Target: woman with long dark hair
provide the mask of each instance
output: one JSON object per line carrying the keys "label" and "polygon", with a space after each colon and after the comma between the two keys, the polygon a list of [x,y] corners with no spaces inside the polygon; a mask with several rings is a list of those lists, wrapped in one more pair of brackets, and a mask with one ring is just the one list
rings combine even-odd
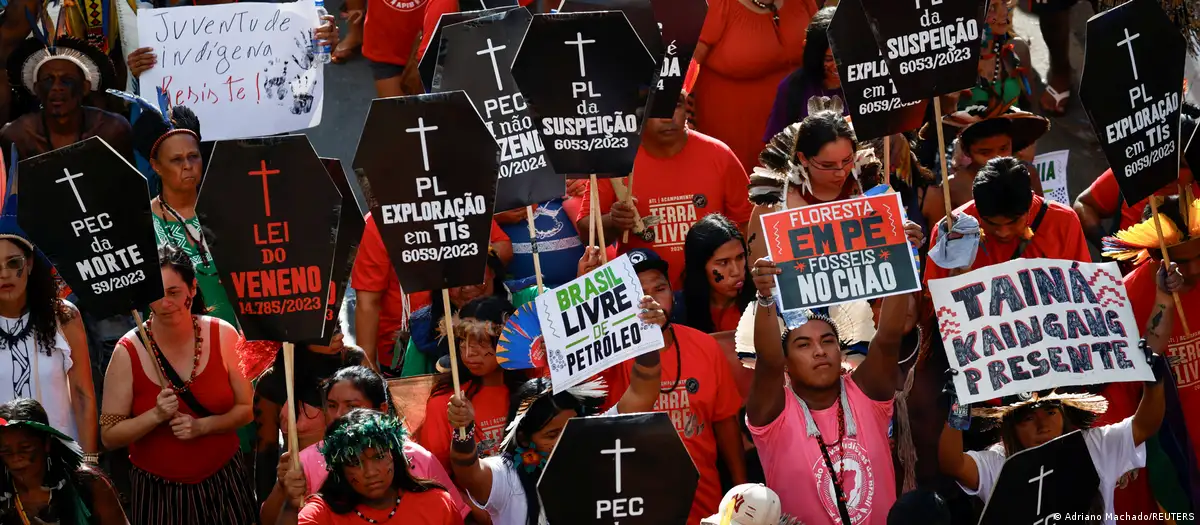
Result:
{"label": "woman with long dark hair", "polygon": [[57,523],[87,525],[127,525],[127,521],[115,490],[103,472],[84,463],[82,451],[74,440],[49,424],[48,415],[40,403],[32,399],[18,399],[0,405],[0,462],[4,468],[0,483],[0,523],[7,525],[27,525],[31,523]]}
{"label": "woman with long dark hair", "polygon": [[736,330],[742,311],[754,298],[754,287],[744,285],[749,272],[745,238],[734,223],[721,214],[710,214],[693,225],[687,234],[684,246],[685,269],[683,273],[682,312],[677,308],[675,317],[679,323],[707,333]]}
{"label": "woman with long dark hair", "polygon": [[401,422],[394,417],[369,409],[355,409],[329,424],[321,451],[330,474],[318,494],[309,497],[299,516],[298,525],[332,525],[356,523],[422,525],[460,525],[464,522],[447,489],[434,481],[418,478],[410,471],[404,452],[405,431]]}
{"label": "woman with long dark hair", "polygon": [[220,319],[190,313],[196,294],[195,272],[190,259],[179,247],[161,246],[158,254],[165,296],[151,304],[151,314],[143,326],[151,348],[145,348],[135,327],[115,347],[106,376],[101,422],[103,443],[110,449],[128,446],[131,464],[131,514],[134,525],[170,523],[174,525],[246,524],[257,521],[253,491],[241,454],[236,430],[252,421],[252,388],[241,373],[235,348],[238,336],[234,328]]}
{"label": "woman with long dark hair", "polygon": [[52,267],[16,223],[17,197],[13,194],[7,200],[0,222],[0,349],[6,356],[0,358],[0,403],[24,397],[38,399],[48,415],[50,424],[81,444],[88,462],[95,464],[99,450],[96,428],[97,415],[91,363],[85,330],[78,310],[69,302],[60,298]]}
{"label": "woman with long dark hair", "polygon": [[[506,299],[488,296],[475,299],[463,306],[453,323],[458,346],[458,367],[461,387],[465,396],[475,405],[478,449],[483,458],[497,454],[508,418],[511,394],[516,391],[527,378],[524,371],[506,370],[500,367],[496,357],[496,348],[502,328],[515,309]],[[426,418],[415,439],[435,455],[446,469],[450,469],[451,426],[446,416],[446,408],[454,392],[451,374],[447,372],[439,376],[427,403]]]}
{"label": "woman with long dark hair", "polygon": [[833,18],[836,7],[831,6],[820,9],[813,17],[808,25],[801,67],[787,76],[779,85],[774,104],[764,132],[763,141],[770,142],[773,137],[790,125],[800,121],[809,115],[807,101],[814,96],[841,99],[841,81],[834,56],[831,50],[827,31]]}

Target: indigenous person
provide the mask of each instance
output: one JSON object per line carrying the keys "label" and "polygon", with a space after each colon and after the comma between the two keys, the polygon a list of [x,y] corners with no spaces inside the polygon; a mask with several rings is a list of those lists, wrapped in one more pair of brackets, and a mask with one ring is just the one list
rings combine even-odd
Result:
{"label": "indigenous person", "polygon": [[[1045,88],[1040,99],[1040,105],[1043,113],[1054,116],[1065,116],[1072,94],[1071,84],[1074,73],[1070,60],[1072,31],[1071,24],[1071,9],[1079,0],[1021,0],[1023,10],[1037,14],[1039,27],[1048,52],[1049,64]],[[1093,12],[1100,13],[1099,0],[1086,0],[1091,4]],[[1111,4],[1110,0],[1103,0],[1104,4]]]}
{"label": "indigenous person", "polygon": [[1018,0],[988,0],[988,8],[984,28],[985,33],[980,45],[980,58],[978,64],[978,84],[967,92],[966,96],[959,96],[958,108],[963,109],[976,105],[987,105],[989,100],[996,99],[1026,107],[1033,79],[1028,41],[1016,34],[1013,23],[1013,12]]}
{"label": "indigenous person", "polygon": [[[687,95],[681,94],[672,119],[647,118],[642,133],[643,140],[634,164],[633,204],[617,199],[609,181],[602,181],[597,189],[606,237],[611,242],[619,241],[624,231],[634,229],[635,215],[652,222],[641,235],[630,232],[628,245],[622,245],[620,252],[635,248],[652,249],[676,268],[682,269],[684,260],[683,245],[688,229],[699,219],[713,213],[721,213],[743,228],[750,216],[751,208],[744,191],[748,178],[731,150],[720,140],[687,128]],[[588,231],[589,217],[594,211],[585,193],[576,225],[578,232]],[[682,285],[680,274],[670,276],[673,289],[679,290]],[[590,192],[590,183],[585,186],[585,192]]]}
{"label": "indigenous person", "polygon": [[[1011,107],[1009,103],[996,102],[994,98],[990,105],[974,105],[943,117],[943,125],[956,129],[957,139],[953,145],[953,172],[950,178],[950,190],[952,207],[957,208],[971,199],[972,182],[980,169],[992,159],[1003,157],[1015,157],[1030,164],[1034,157],[1036,141],[1048,131],[1050,124],[1046,118]],[[936,131],[930,124],[921,129],[920,135],[923,139],[932,140]],[[1039,196],[1043,195],[1040,177],[1034,177],[1031,183],[1032,190]]]}
{"label": "indigenous person", "polygon": [[[484,296],[472,300],[462,307],[453,322],[458,351],[458,366],[461,390],[475,407],[477,449],[482,458],[497,455],[507,422],[510,396],[528,379],[523,371],[501,369],[496,358],[496,346],[505,323],[515,310],[505,299],[493,296]],[[426,406],[426,418],[415,439],[430,451],[446,469],[450,469],[451,435],[453,430],[444,410],[454,392],[451,373],[439,374]]]}
{"label": "indigenous person", "polygon": [[722,499],[717,513],[702,520],[700,525],[793,525],[794,521],[789,517],[781,514],[779,497],[774,491],[762,484],[754,483],[746,483],[735,486],[726,493]]}
{"label": "indigenous person", "polygon": [[199,120],[193,111],[184,105],[162,109],[147,103],[142,99],[122,94],[138,103],[141,109],[141,116],[136,121],[133,128],[134,145],[138,153],[149,161],[150,167],[161,179],[161,193],[150,201],[156,239],[160,245],[167,244],[177,247],[189,256],[195,270],[199,296],[197,313],[207,313],[237,327],[237,322],[233,305],[220,282],[219,273],[207,244],[207,239],[195,211],[199,188],[204,171]]}
{"label": "indigenous person", "polygon": [[696,117],[699,130],[728,145],[735,154],[746,172],[752,169],[764,142],[762,138],[779,83],[792,71],[803,64],[806,29],[820,6],[813,0],[772,0],[766,1],[738,0],[718,0],[711,2],[693,59],[705,70],[696,83]]}
{"label": "indigenous person", "polygon": [[[151,313],[144,326],[151,348],[145,348],[136,329],[130,331],[115,348],[105,379],[101,438],[108,449],[129,446],[132,493],[130,499],[131,521],[134,525],[149,524],[209,525],[215,523],[249,523],[256,520],[254,497],[249,477],[239,451],[237,429],[251,422],[252,387],[240,372],[235,347],[238,336],[234,328],[220,319],[190,313],[196,292],[195,272],[187,255],[176,247],[166,245],[158,250],[165,297],[151,304]],[[219,505],[200,503],[219,500]]]}
{"label": "indigenous person", "polygon": [[1006,458],[1023,450],[1041,445],[1074,430],[1081,430],[1100,481],[1098,489],[1104,503],[1105,523],[1114,524],[1113,492],[1118,481],[1127,471],[1144,467],[1146,460],[1145,442],[1157,432],[1163,420],[1165,408],[1163,381],[1171,371],[1162,352],[1173,328],[1174,306],[1170,293],[1184,287],[1184,278],[1175,267],[1169,272],[1162,269],[1157,277],[1158,287],[1154,307],[1147,323],[1143,348],[1154,372],[1155,380],[1144,384],[1140,404],[1132,416],[1114,424],[1092,428],[1093,420],[1108,409],[1108,402],[1102,397],[1085,394],[1035,394],[1029,399],[1003,406],[972,409],[972,415],[999,421],[1002,442],[984,450],[963,452],[962,434],[947,423],[940,436],[938,462],[942,472],[954,478],[968,495],[977,495],[987,503]]}
{"label": "indigenous person", "polygon": [[[975,199],[954,210],[955,217],[967,215],[978,220],[982,235],[974,260],[965,271],[972,270],[1018,258],[1048,258],[1090,262],[1091,258],[1078,218],[1072,210],[1066,206],[1034,194],[1031,188],[1031,176],[1025,164],[1011,157],[1003,157],[989,160],[975,178],[972,190]],[[930,256],[925,271],[925,280],[941,278],[951,275],[951,269],[942,267]],[[946,235],[942,230],[942,222],[931,237],[930,246],[936,245],[940,236]],[[949,242],[956,242],[953,236]]]}
{"label": "indigenous person", "polygon": [[70,302],[60,298],[51,265],[17,224],[17,196],[12,194],[7,200],[0,222],[0,351],[4,352],[0,360],[0,403],[22,398],[32,398],[41,403],[49,424],[81,444],[88,463],[96,464],[100,448],[97,436],[96,402],[88,343],[79,310]]}
{"label": "indigenous person", "polygon": [[[870,343],[866,358],[851,373],[843,373],[840,328],[829,316],[809,311],[804,315],[806,321],[793,329],[780,322],[773,290],[779,270],[770,259],[760,258],[751,271],[759,293],[754,318],[754,345],[757,351],[753,382],[746,406],[747,423],[765,470],[767,484],[780,495],[783,511],[809,524],[885,524],[887,511],[896,499],[895,476],[888,436],[896,390],[898,354],[910,298],[904,296],[884,297],[878,327]],[[905,224],[910,244],[920,246],[922,236],[914,223]],[[779,378],[786,372],[789,382],[781,386]]]}
{"label": "indigenous person", "polygon": [[[301,470],[293,470],[287,451],[279,458],[277,483],[262,505],[262,524],[295,523],[296,514],[307,497],[318,493],[330,474],[321,450],[323,442],[303,448],[299,455]],[[369,409],[385,414],[389,412],[389,396],[385,380],[376,371],[364,366],[351,366],[340,370],[321,387],[320,391],[325,400],[325,418],[334,422],[355,409]],[[451,481],[449,475],[433,455],[406,435],[403,444],[403,452],[413,477],[436,481],[449,491],[456,507],[465,518],[469,510]]]}
{"label": "indigenous person", "polygon": [[853,129],[842,115],[841,100],[816,97],[808,100],[809,112],[803,121],[791,125],[773,137],[759,155],[760,167],[756,168],[750,178],[749,200],[756,205],[750,218],[749,233],[750,258],[763,257],[767,254],[763,238],[760,215],[775,211],[848,199],[862,194],[861,179],[878,179],[882,166],[871,149],[860,150]]}
{"label": "indigenous person", "polygon": [[[588,382],[554,395],[549,377],[528,380],[513,395],[501,455],[480,460],[476,449],[474,408],[470,400],[460,394],[452,397],[448,409],[448,417],[454,429],[465,429],[465,439],[455,432],[452,439],[451,460],[454,475],[459,485],[490,516],[492,525],[545,525],[545,518],[535,486],[568,420],[595,414],[607,394],[603,381]],[[636,358],[628,389],[609,413],[632,413],[649,411],[657,400],[661,375],[658,352],[649,352]],[[650,296],[644,296],[639,304],[644,313],[638,315],[643,323],[665,325],[668,316]]]}
{"label": "indigenous person", "polygon": [[[537,249],[540,260],[544,287],[548,289],[557,287],[576,278],[575,263],[584,255],[585,249],[575,225],[564,207],[564,199],[560,198],[538,204],[533,207],[533,218],[537,240]],[[496,214],[495,219],[512,244],[513,257],[506,265],[508,279],[529,281],[534,275],[533,248],[530,238],[528,216],[525,207]]]}
{"label": "indigenous person", "polygon": [[[739,414],[743,403],[724,353],[715,339],[702,331],[675,323],[667,323],[663,331],[665,346],[659,353],[662,377],[653,411],[668,414],[700,474],[699,482],[687,523],[694,525],[717,510],[721,494],[721,481],[717,463],[721,462],[727,467],[732,483],[739,484],[747,481]],[[644,292],[655,300],[670,317],[674,302],[667,278],[669,265],[650,250],[634,250],[630,255]],[[612,386],[610,392],[622,392],[631,382],[638,365],[632,361],[627,361],[605,372],[606,382]]]}
{"label": "indigenous person", "polygon": [[792,124],[801,121],[808,116],[808,100],[815,97],[841,98],[841,81],[834,56],[831,50],[827,32],[835,11],[835,6],[822,8],[814,14],[807,28],[801,67],[790,74],[780,82],[762,140],[767,144],[776,135]]}
{"label": "indigenous person", "polygon": [[[84,105],[85,97],[92,92],[102,91],[115,83],[112,63],[102,52],[81,41],[66,37],[58,37],[51,43],[36,39],[28,39],[8,57],[8,70],[11,83],[20,87],[41,103],[40,109],[22,116],[0,128],[0,144],[5,150],[5,163],[9,162],[8,151],[15,144],[19,161],[94,137],[100,137],[121,155],[132,162],[131,129],[127,120],[119,115]],[[8,17],[25,15],[13,12]]]}
{"label": "indigenous person", "polygon": [[83,525],[128,525],[117,493],[103,472],[83,462],[83,455],[77,443],[64,433],[50,426],[47,413],[37,401],[32,399],[16,399],[0,405],[0,460],[4,470],[0,487],[0,523],[8,525],[71,523]]}
{"label": "indigenous person", "polygon": [[[343,335],[338,331],[327,345],[295,343],[293,392],[297,402],[296,420],[299,448],[304,448],[321,440],[329,421],[325,414],[321,386],[339,370],[349,366],[365,365],[365,354],[360,348],[343,345]],[[260,499],[265,498],[276,484],[275,467],[279,454],[280,435],[287,436],[289,431],[287,411],[291,409],[288,403],[284,368],[284,355],[280,343],[268,342],[275,356],[272,365],[258,379],[255,389],[254,404],[255,426],[257,430],[256,461],[256,488]]]}
{"label": "indigenous person", "polygon": [[330,474],[323,483],[319,492],[307,499],[298,519],[299,525],[335,525],[363,523],[401,525],[461,525],[463,520],[448,490],[436,482],[415,477],[404,454],[405,430],[399,419],[374,410],[358,408],[333,421],[326,432],[326,438],[320,449]]}
{"label": "indigenous person", "polygon": [[705,333],[723,332],[736,329],[742,312],[754,297],[753,286],[744,286],[750,269],[746,254],[747,249],[745,239],[737,225],[721,214],[711,214],[696,222],[689,231],[685,241],[684,250],[686,267],[683,272],[684,283],[678,307],[674,309],[673,317],[677,322]]}

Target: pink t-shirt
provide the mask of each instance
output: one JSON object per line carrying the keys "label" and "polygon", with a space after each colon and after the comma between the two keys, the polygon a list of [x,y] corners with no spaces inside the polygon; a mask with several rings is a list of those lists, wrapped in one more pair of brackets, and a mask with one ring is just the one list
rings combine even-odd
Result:
{"label": "pink t-shirt", "polygon": [[[764,427],[749,426],[764,469],[767,483],[780,497],[783,512],[791,515],[807,525],[840,525],[841,521],[831,477],[816,440],[807,436],[803,412],[799,403],[788,386],[785,408],[777,419]],[[895,477],[887,434],[893,411],[893,401],[879,402],[868,398],[848,376],[843,376],[851,410],[857,427],[857,436],[844,438],[841,447],[829,447],[830,459],[836,470],[842,460],[838,476],[847,499],[847,507],[853,525],[886,525],[888,511],[896,500]],[[833,442],[838,434],[837,404],[826,409],[810,411],[826,443]]]}
{"label": "pink t-shirt", "polygon": [[[456,507],[464,517],[470,513],[470,507],[464,502],[459,491],[452,482],[450,477],[435,457],[428,451],[415,442],[404,440],[404,452],[413,473],[416,477],[435,481],[442,485],[449,493]],[[325,461],[318,447],[322,445],[323,440],[300,451],[300,463],[305,475],[309,494],[316,494],[329,475]]]}

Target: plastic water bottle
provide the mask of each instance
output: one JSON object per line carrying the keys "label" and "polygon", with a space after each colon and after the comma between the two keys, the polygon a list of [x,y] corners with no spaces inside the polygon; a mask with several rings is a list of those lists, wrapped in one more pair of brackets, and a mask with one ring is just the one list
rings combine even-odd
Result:
{"label": "plastic water bottle", "polygon": [[[314,37],[312,43],[314,54],[314,63],[328,64],[331,60],[331,48],[327,45],[320,45],[318,40]],[[325,9],[323,0],[315,0],[316,11],[319,25],[323,25],[325,21],[324,17],[330,13]]]}

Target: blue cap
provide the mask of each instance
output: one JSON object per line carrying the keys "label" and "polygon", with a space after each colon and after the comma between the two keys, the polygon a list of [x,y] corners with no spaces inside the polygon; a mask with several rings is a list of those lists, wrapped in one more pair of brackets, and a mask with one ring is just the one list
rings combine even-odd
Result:
{"label": "blue cap", "polygon": [[17,194],[11,194],[4,200],[3,211],[0,217],[0,239],[7,239],[18,243],[22,245],[31,252],[37,252],[32,242],[29,237],[23,230],[18,223],[17,216]]}
{"label": "blue cap", "polygon": [[627,253],[636,272],[640,273],[646,271],[657,270],[669,278],[669,264],[664,260],[653,250],[642,248],[636,248],[631,250]]}

